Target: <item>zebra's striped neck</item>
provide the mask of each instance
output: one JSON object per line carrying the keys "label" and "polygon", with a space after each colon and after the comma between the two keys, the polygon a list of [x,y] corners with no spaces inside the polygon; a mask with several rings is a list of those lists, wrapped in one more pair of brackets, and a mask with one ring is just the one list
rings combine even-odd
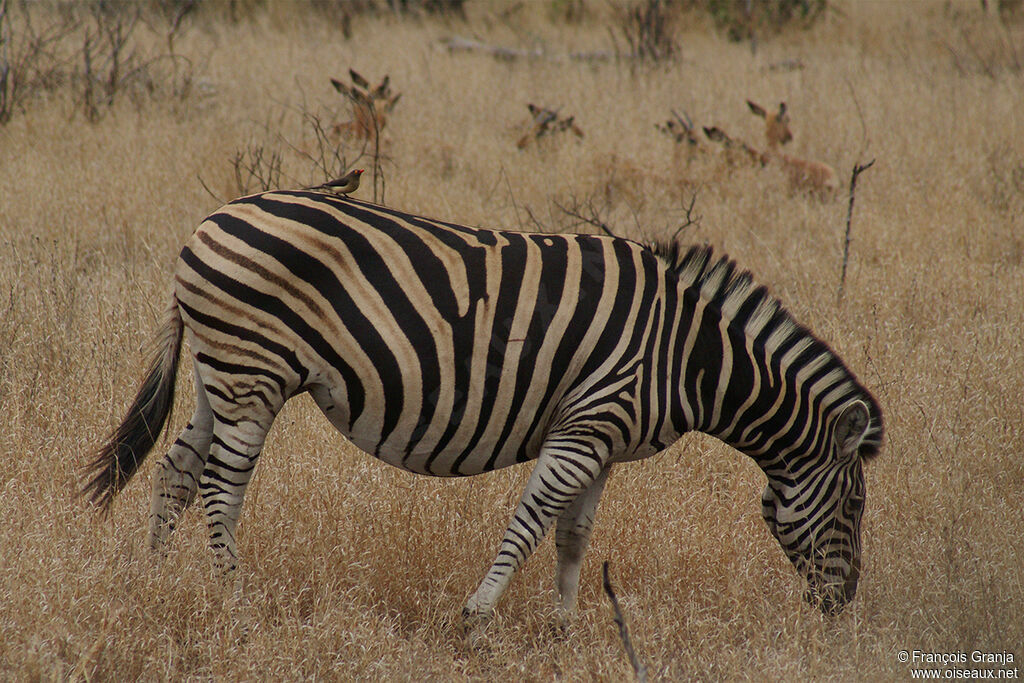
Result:
{"label": "zebra's striped neck", "polygon": [[878,452],[882,431],[881,412],[874,398],[865,390],[833,351],[804,327],[796,323],[780,303],[728,258],[714,259],[710,247],[693,247],[683,255],[677,246],[654,247],[654,252],[669,263],[670,273],[678,278],[678,302],[675,325],[677,332],[674,342],[678,393],[672,411],[672,425],[681,432],[695,430],[713,435],[757,460],[763,470],[785,476],[790,469],[790,459],[812,455],[813,444],[821,444],[823,430],[831,429],[835,416],[852,401],[860,399],[868,405],[872,423],[859,452],[866,457]]}

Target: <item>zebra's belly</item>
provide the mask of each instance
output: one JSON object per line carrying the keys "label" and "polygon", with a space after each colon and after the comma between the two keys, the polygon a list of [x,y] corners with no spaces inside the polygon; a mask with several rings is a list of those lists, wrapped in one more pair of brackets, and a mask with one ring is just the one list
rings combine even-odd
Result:
{"label": "zebra's belly", "polygon": [[402,411],[396,420],[388,420],[386,404],[370,401],[353,420],[349,401],[340,387],[321,384],[310,388],[310,394],[333,425],[358,448],[389,464],[411,472],[436,476],[467,476],[505,467],[537,457],[548,423],[546,412],[538,416],[536,407],[523,406],[513,415],[493,413],[491,420],[481,421],[480,406],[473,401],[457,412],[462,417],[455,420],[451,411],[435,413],[435,420],[414,419],[414,414],[424,415],[421,411]]}
{"label": "zebra's belly", "polygon": [[[539,450],[517,443],[513,444],[505,443],[503,447],[496,444],[483,442],[471,447],[459,443],[439,450],[425,446],[416,445],[406,448],[400,446],[401,438],[391,439],[381,448],[374,438],[361,438],[355,433],[347,435],[350,441],[360,449],[388,464],[413,473],[443,477],[470,476],[510,466],[522,461],[535,459]],[[524,453],[524,456],[517,457],[517,453]]]}

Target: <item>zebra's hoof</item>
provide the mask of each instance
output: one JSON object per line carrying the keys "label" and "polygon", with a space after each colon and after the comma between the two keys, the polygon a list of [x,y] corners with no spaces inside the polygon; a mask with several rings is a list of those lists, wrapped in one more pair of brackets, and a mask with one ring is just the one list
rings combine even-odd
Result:
{"label": "zebra's hoof", "polygon": [[462,635],[469,649],[477,651],[488,649],[485,637],[488,625],[492,622],[492,613],[475,610],[467,607],[462,610]]}
{"label": "zebra's hoof", "polygon": [[565,637],[570,629],[575,620],[575,610],[570,610],[559,607],[555,609],[552,627],[552,631],[555,636],[561,637]]}

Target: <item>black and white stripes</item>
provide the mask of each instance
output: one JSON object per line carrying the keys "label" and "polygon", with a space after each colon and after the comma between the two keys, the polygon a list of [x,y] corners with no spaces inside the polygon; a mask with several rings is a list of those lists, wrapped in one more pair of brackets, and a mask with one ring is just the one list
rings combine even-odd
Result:
{"label": "black and white stripes", "polygon": [[192,358],[199,400],[191,421],[160,464],[153,495],[150,541],[159,548],[197,492],[202,496],[217,557],[227,568],[236,565],[234,531],[246,486],[275,416],[289,398],[308,391],[332,423],[361,449],[408,471],[439,476],[473,475],[529,460],[538,460],[490,570],[466,607],[467,617],[486,619],[511,577],[557,519],[558,583],[564,611],[574,607],[580,564],[610,465],[653,455],[693,429],[717,436],[755,459],[769,478],[763,502],[765,520],[826,610],[852,598],[859,572],[859,529],[864,487],[861,460],[877,451],[883,434],[880,408],[837,357],[730,261],[714,258],[709,248],[650,247],[604,236],[531,234],[478,229],[435,221],[328,193],[282,191],[241,198],[205,219],[182,251],[175,269],[174,295],[159,354],[125,423],[100,452],[87,491],[108,504],[152,447],[171,402],[152,404],[151,394],[170,391],[183,329]]}

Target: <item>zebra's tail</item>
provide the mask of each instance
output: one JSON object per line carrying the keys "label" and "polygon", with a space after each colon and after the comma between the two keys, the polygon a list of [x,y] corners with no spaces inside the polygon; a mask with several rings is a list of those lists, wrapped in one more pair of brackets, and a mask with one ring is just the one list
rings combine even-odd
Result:
{"label": "zebra's tail", "polygon": [[104,512],[108,511],[115,495],[123,489],[155,444],[172,408],[184,324],[175,299],[167,313],[154,343],[154,353],[144,380],[125,418],[86,467],[86,476],[91,478],[81,491],[81,495],[86,496]]}

